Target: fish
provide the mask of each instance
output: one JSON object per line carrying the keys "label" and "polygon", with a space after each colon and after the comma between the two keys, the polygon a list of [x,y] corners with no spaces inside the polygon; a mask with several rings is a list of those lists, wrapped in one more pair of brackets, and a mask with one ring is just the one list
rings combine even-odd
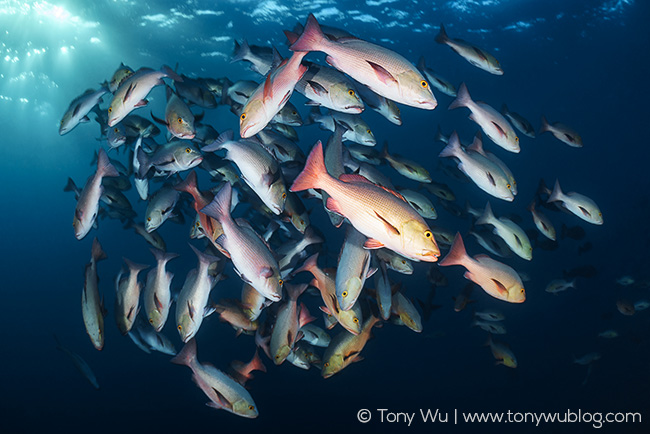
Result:
{"label": "fish", "polygon": [[314,106],[322,106],[339,112],[356,114],[360,113],[365,109],[364,104],[357,93],[355,85],[345,75],[333,68],[305,61],[303,64],[309,68],[296,85],[295,90],[306,97],[309,101],[305,105]]}
{"label": "fish", "polygon": [[456,198],[454,193],[449,186],[445,184],[436,182],[437,181],[431,181],[431,183],[421,185],[421,187],[426,189],[430,193],[443,200],[449,202],[453,202]]}
{"label": "fish", "polygon": [[642,311],[648,309],[650,306],[650,302],[647,300],[639,300],[635,302],[633,306],[634,306],[635,311]]}
{"label": "fish", "polygon": [[271,47],[251,45],[244,39],[241,43],[235,40],[234,54],[230,62],[231,63],[242,61],[246,61],[250,63],[250,69],[255,72],[259,73],[260,75],[265,76],[270,72],[274,64],[277,65],[282,61],[282,58],[275,47]]}
{"label": "fish", "polygon": [[315,346],[320,347],[327,348],[331,341],[331,339],[327,332],[313,323],[309,323],[299,328],[303,335],[303,341]]}
{"label": "fish", "polygon": [[259,324],[257,320],[251,320],[245,306],[238,300],[221,299],[219,303],[212,306],[219,316],[221,321],[229,323],[236,331],[236,336],[238,336],[242,333],[254,333],[258,328]]}
{"label": "fish", "polygon": [[392,298],[393,288],[388,277],[386,265],[382,262],[379,262],[378,271],[375,275],[374,279],[375,289],[375,296],[381,319],[386,320],[390,319],[392,304]]}
{"label": "fish", "polygon": [[88,115],[93,109],[96,106],[102,102],[102,97],[110,90],[102,85],[98,90],[88,89],[81,95],[73,100],[64,114],[60,122],[59,129],[59,134],[62,136],[69,132],[81,123],[90,122]]}
{"label": "fish", "polygon": [[143,296],[145,311],[148,321],[151,326],[156,332],[160,332],[163,328],[167,320],[172,303],[171,290],[171,284],[174,274],[166,270],[167,263],[180,255],[173,253],[167,253],[155,247],[150,249],[156,260],[156,267],[149,271],[147,275]]}
{"label": "fish", "polygon": [[63,346],[56,335],[53,336],[56,342],[56,348],[67,356],[82,376],[96,389],[100,389],[98,382],[94,373],[86,361],[80,356],[74,352]]}
{"label": "fish", "polygon": [[151,90],[155,87],[164,84],[163,78],[170,78],[175,81],[182,81],[182,78],[167,66],[163,65],[160,70],[155,70],[148,68],[142,68],[137,71],[121,82],[120,87],[116,90],[108,108],[108,127],[112,127],[123,119],[136,108],[146,106],[148,102],[146,98]]}
{"label": "fish", "polygon": [[381,158],[378,152],[374,149],[370,147],[362,146],[352,143],[347,144],[347,148],[351,156],[358,161],[363,162],[374,165],[379,165],[382,163]]}
{"label": "fish", "polygon": [[249,392],[239,383],[215,367],[209,364],[201,364],[197,358],[197,347],[195,339],[191,338],[185,345],[179,354],[171,359],[171,363],[188,366],[192,371],[194,381],[210,400],[207,405],[213,408],[224,410],[242,417],[251,418],[256,418],[259,414],[255,404]]}
{"label": "fish", "polygon": [[465,249],[461,235],[457,233],[451,248],[449,252],[445,258],[439,262],[440,266],[460,265],[466,268],[465,278],[477,284],[487,293],[495,298],[512,303],[521,303],[525,301],[526,297],[526,293],[521,280],[516,271],[507,265],[494,260],[486,255],[478,255],[473,258],[469,257]]}
{"label": "fish", "polygon": [[349,310],[356,302],[364,286],[366,279],[369,275],[371,256],[371,252],[363,247],[366,237],[360,233],[350,225],[346,226],[346,235],[339,255],[337,269],[335,285],[336,285],[336,295],[340,308],[345,311]]}
{"label": "fish", "polygon": [[618,337],[619,335],[617,331],[610,329],[599,333],[598,336],[599,337],[607,339],[612,339]]}
{"label": "fish", "polygon": [[420,71],[424,76],[428,79],[429,83],[441,92],[449,96],[453,97],[457,97],[457,92],[456,87],[447,80],[442,77],[432,69],[427,67],[425,59],[422,55],[418,62],[417,66]]}
{"label": "fish", "polygon": [[177,329],[182,341],[186,343],[195,336],[201,325],[206,312],[206,307],[208,304],[209,295],[215,281],[208,273],[208,267],[213,263],[220,259],[200,251],[190,244],[190,246],[197,256],[199,262],[198,267],[189,272],[177,299],[176,310],[176,321]]}
{"label": "fish", "polygon": [[271,126],[273,130],[278,132],[287,138],[291,140],[298,141],[299,139],[298,135],[296,131],[292,126],[279,123],[272,123]]}
{"label": "fish", "polygon": [[108,83],[108,88],[111,93],[114,93],[118,89],[122,82],[131,76],[135,72],[133,69],[121,62],[120,66],[116,70]]}
{"label": "fish", "polygon": [[248,381],[254,378],[252,374],[253,371],[267,372],[266,368],[259,357],[259,353],[256,349],[254,356],[248,363],[241,362],[235,359],[231,364],[231,368],[233,373],[233,378],[239,383],[243,385]]}
{"label": "fish", "polygon": [[414,268],[410,260],[386,248],[384,248],[375,250],[375,255],[376,259],[386,264],[387,269],[395,271],[402,274],[409,275],[413,274]]}
{"label": "fish", "polygon": [[436,293],[436,286],[431,284],[431,288],[427,296],[425,301],[418,299],[417,300],[419,306],[422,311],[422,316],[425,321],[429,321],[430,317],[434,310],[441,308],[442,306],[433,303]]}
{"label": "fish", "polygon": [[517,187],[517,183],[512,172],[506,164],[494,154],[487,151],[483,148],[482,141],[482,136],[481,131],[477,132],[471,145],[467,147],[467,151],[474,152],[480,154],[488,159],[493,163],[497,165],[503,172],[506,176],[511,186],[511,190],[513,195],[517,195],[518,191]]}
{"label": "fish", "polygon": [[528,260],[532,260],[532,247],[529,239],[525,232],[514,222],[504,217],[496,218],[493,213],[489,202],[488,202],[481,217],[476,222],[477,225],[489,224],[494,227],[494,233],[504,240],[510,249],[521,258]]}
{"label": "fish", "polygon": [[184,75],[181,75],[182,81],[175,82],[175,90],[178,95],[188,101],[189,104],[193,104],[200,107],[213,109],[217,107],[217,101],[215,96],[204,82],[199,79],[198,80],[192,79]]}
{"label": "fish", "polygon": [[593,246],[594,245],[590,242],[588,241],[580,246],[579,245],[578,252],[578,256],[582,255],[582,254],[592,250]]}
{"label": "fish", "polygon": [[104,306],[103,298],[100,298],[98,285],[97,262],[108,258],[96,237],[92,242],[91,258],[90,262],[86,265],[84,273],[84,284],[81,303],[83,319],[86,331],[93,345],[99,351],[103,350],[105,337],[104,330],[104,317],[106,313]]}
{"label": "fish", "polygon": [[280,124],[293,127],[298,127],[303,125],[303,121],[301,116],[296,107],[288,100],[286,103],[271,120],[271,124]]}
{"label": "fish", "polygon": [[106,153],[103,149],[100,149],[98,154],[97,169],[95,173],[90,177],[79,194],[73,221],[73,226],[75,233],[75,237],[79,240],[83,239],[89,232],[95,222],[99,209],[99,201],[104,191],[102,184],[103,177],[116,177],[120,175],[115,168],[110,162]]}
{"label": "fish", "polygon": [[506,258],[511,257],[513,252],[508,246],[503,239],[488,230],[489,231],[483,231],[477,232],[475,227],[475,230],[469,232],[470,235],[474,236],[479,245],[480,245],[490,253],[499,257]]}
{"label": "fish", "polygon": [[527,120],[522,116],[515,112],[509,110],[506,104],[502,104],[501,113],[506,117],[509,122],[523,134],[531,138],[535,138],[535,130],[528,120]]}
{"label": "fish", "polygon": [[277,314],[275,323],[272,331],[270,343],[270,350],[273,357],[273,362],[277,365],[282,364],[293,349],[296,344],[302,337],[299,331],[301,327],[315,320],[309,313],[306,307],[303,303],[298,304],[298,298],[307,288],[308,284],[295,285],[287,284],[286,287],[288,298],[280,307]]}
{"label": "fish", "polygon": [[508,345],[502,342],[496,341],[493,340],[491,334],[488,338],[488,341],[486,345],[489,345],[493,356],[497,361],[496,362],[497,365],[501,364],[507,367],[512,368],[517,368],[518,365],[517,360],[514,354]]}
{"label": "fish", "polygon": [[388,146],[388,142],[384,140],[384,144],[381,153],[381,157],[394,169],[407,178],[423,183],[430,183],[432,180],[428,171],[423,166],[416,162],[405,158],[397,154],[389,155]]}
{"label": "fish", "polygon": [[437,219],[438,215],[436,210],[432,202],[425,196],[413,190],[405,189],[398,189],[398,191],[413,208],[425,219]]}
{"label": "fish", "polygon": [[495,75],[503,75],[504,72],[498,60],[490,53],[480,48],[461,39],[451,39],[447,34],[444,25],[441,23],[439,32],[435,39],[436,43],[447,45],[454,51],[474,66],[485,71]]}
{"label": "fish", "polygon": [[475,285],[470,281],[460,292],[457,297],[451,297],[454,301],[454,311],[459,312],[463,311],[467,306],[468,304],[476,302],[475,300],[471,300],[470,297]]}
{"label": "fish", "polygon": [[297,52],[288,60],[283,61],[278,67],[267,75],[265,81],[257,87],[245,104],[240,115],[240,134],[242,138],[252,137],[264,128],[284,106],[290,98],[296,84],[307,71],[307,67],[301,64],[302,59],[306,53],[302,52]]}
{"label": "fish", "polygon": [[549,123],[543,115],[541,118],[541,126],[539,131],[539,135],[545,132],[551,132],[557,139],[570,146],[579,148],[583,146],[583,142],[581,137],[577,133],[567,126],[560,123],[549,124]]}
{"label": "fish", "polygon": [[576,284],[575,278],[573,281],[569,282],[565,280],[561,279],[557,279],[550,282],[546,287],[545,291],[549,293],[556,294],[560,292],[568,290],[570,288],[575,288],[575,282]]}
{"label": "fish", "polygon": [[535,225],[539,231],[539,232],[552,241],[556,241],[556,231],[552,223],[547,216],[540,211],[536,209],[536,202],[534,199],[529,206],[528,209],[531,212]]}
{"label": "fish", "polygon": [[321,128],[327,130],[334,132],[337,124],[341,125],[345,128],[342,135],[342,139],[346,141],[351,141],[358,144],[366,146],[376,146],[376,140],[372,131],[367,123],[360,115],[343,113],[334,111],[330,111],[328,115],[322,115],[317,107],[314,107],[310,114],[310,119],[320,124]]}
{"label": "fish", "polygon": [[304,271],[311,273],[314,277],[310,284],[319,290],[325,306],[320,308],[326,315],[330,315],[334,317],[336,321],[351,334],[358,335],[361,331],[362,319],[362,315],[359,303],[355,303],[349,310],[345,311],[340,308],[336,294],[335,276],[331,277],[336,273],[327,273],[318,267],[317,262],[319,254],[315,253],[306,260],[301,267],[295,270],[292,274],[295,275]]}
{"label": "fish", "polygon": [[371,109],[375,111],[392,123],[396,125],[402,125],[401,113],[399,108],[395,102],[380,95],[379,95],[363,84],[357,83],[357,90],[364,104]]}
{"label": "fish", "polygon": [[152,122],[147,119],[137,115],[133,114],[127,116],[115,126],[122,126],[127,137],[128,138],[135,138],[139,137],[146,138],[154,137],[160,134],[160,129]]}
{"label": "fish", "polygon": [[440,157],[455,157],[458,161],[458,168],[464,173],[482,190],[494,197],[510,202],[514,200],[514,194],[512,190],[512,185],[506,174],[501,167],[488,158],[484,154],[477,152],[468,152],[463,149],[460,143],[457,133],[454,131],[450,137],[449,142],[445,148],[439,154]]}
{"label": "fish", "polygon": [[487,321],[502,321],[505,319],[505,315],[499,312],[491,311],[476,311],[478,312],[474,312],[474,315],[482,320]]}
{"label": "fish", "polygon": [[144,225],[147,232],[152,232],[158,229],[163,223],[174,215],[173,212],[176,206],[180,196],[180,193],[173,187],[169,185],[164,185],[155,193],[149,199],[145,213],[145,218]]}
{"label": "fish", "polygon": [[116,279],[116,291],[115,316],[118,327],[122,335],[126,335],[132,328],[138,313],[140,309],[139,304],[141,289],[141,285],[138,279],[139,273],[149,267],[148,265],[135,263],[124,257],[123,259],[128,269],[128,275],[125,279],[121,279],[122,275],[121,270]]}
{"label": "fish", "polygon": [[135,325],[129,335],[131,338],[135,330],[144,345],[150,349],[168,355],[175,356],[177,353],[173,343],[163,334],[156,331],[143,320],[139,315]]}
{"label": "fish", "polygon": [[602,357],[600,353],[596,352],[592,352],[579,357],[574,357],[573,362],[574,363],[582,365],[588,365],[598,360]]}
{"label": "fish", "polygon": [[472,322],[472,326],[477,326],[487,332],[491,334],[506,334],[507,332],[505,327],[499,323],[487,321],[475,320]]}
{"label": "fish", "polygon": [[519,139],[511,126],[505,118],[496,110],[486,103],[473,101],[464,82],[463,82],[459,88],[457,98],[449,105],[448,109],[450,110],[461,107],[467,107],[471,112],[469,118],[480,126],[483,132],[496,144],[506,150],[515,153],[520,153]]}
{"label": "fish", "polygon": [[391,181],[392,180],[376,167],[366,163],[358,163],[351,158],[345,148],[343,148],[343,159],[344,167],[350,170],[353,174],[361,176],[377,186],[393,191],[397,189],[396,188]]}
{"label": "fish", "polygon": [[248,140],[233,141],[233,130],[228,130],[221,134],[217,140],[212,144],[203,148],[203,152],[212,152],[223,149],[227,152],[226,159],[235,163],[240,171],[245,182],[274,214],[279,215],[283,212],[287,196],[286,187],[283,180],[278,161],[259,143]]}
{"label": "fish", "polygon": [[327,348],[323,357],[323,367],[321,372],[322,378],[328,378],[344,369],[352,363],[363,360],[360,354],[370,337],[373,326],[380,322],[379,317],[371,316],[364,323],[360,333],[356,336],[346,332],[342,332],[335,336]]}
{"label": "fish", "polygon": [[591,199],[579,193],[574,192],[564,193],[562,191],[558,180],[557,179],[553,191],[547,201],[548,203],[555,202],[560,202],[564,208],[583,220],[596,225],[602,225],[604,221],[603,218],[602,213],[596,203]]}
{"label": "fish", "polygon": [[392,296],[391,309],[391,313],[398,316],[400,318],[401,322],[409,328],[417,333],[421,333],[423,329],[421,317],[419,313],[411,301],[407,298],[399,291],[396,291]]}
{"label": "fish", "polygon": [[598,273],[598,269],[591,265],[580,266],[574,267],[568,270],[563,270],[563,279],[571,279],[577,277],[590,278],[595,277]]}
{"label": "fish", "polygon": [[429,110],[435,109],[437,102],[427,82],[419,71],[407,60],[399,54],[385,48],[357,38],[344,38],[332,41],[327,38],[313,14],[309,14],[303,33],[288,49],[297,52],[321,51],[327,54],[326,62],[330,65],[368,87],[378,94],[396,102],[411,106]]}
{"label": "fish", "polygon": [[269,306],[272,302],[257,291],[248,283],[243,283],[241,294],[241,304],[243,312],[250,321],[256,321],[259,317],[264,309]]}
{"label": "fish", "polygon": [[628,286],[632,285],[637,282],[636,281],[633,277],[628,275],[624,275],[619,278],[616,279],[616,283],[622,286]]}
{"label": "fish", "polygon": [[241,80],[234,83],[224,84],[222,95],[222,104],[232,105],[238,105],[243,107],[259,85],[257,82],[249,80]]}
{"label": "fish", "polygon": [[192,140],[196,134],[194,123],[195,121],[195,116],[184,101],[168,86],[166,86],[167,98],[167,104],[165,110],[165,120],[158,118],[151,113],[153,119],[160,124],[166,125],[169,132],[174,138]]}
{"label": "fish", "polygon": [[636,312],[635,306],[627,300],[619,299],[621,300],[617,300],[616,305],[618,311],[622,314],[626,316],[631,316],[635,314]]}
{"label": "fish", "polygon": [[287,361],[299,368],[307,370],[313,365],[319,368],[322,366],[322,361],[319,355],[315,351],[314,347],[302,340],[298,342],[292,351],[287,357]]}
{"label": "fish", "polygon": [[173,140],[170,142],[159,146],[151,153],[146,153],[142,147],[138,148],[137,158],[140,166],[136,177],[144,179],[148,171],[153,167],[159,172],[169,175],[183,171],[189,170],[199,165],[203,159],[201,152],[192,142],[185,140]]}
{"label": "fish", "polygon": [[289,191],[287,194],[287,198],[285,204],[285,208],[283,212],[283,220],[291,222],[291,223],[295,229],[304,234],[310,225],[309,211],[305,207],[299,196],[294,193]]}
{"label": "fish", "polygon": [[153,247],[165,251],[166,249],[166,244],[163,239],[161,235],[154,231],[150,233],[146,231],[143,225],[134,223],[131,221],[127,226],[133,228],[136,233],[144,238],[145,241]]}
{"label": "fish", "polygon": [[297,256],[298,258],[303,253],[307,247],[313,244],[319,244],[324,242],[324,240],[316,234],[314,227],[310,226],[305,230],[304,236],[296,242],[292,244],[285,244],[279,247],[276,251],[277,255],[282,258],[278,262],[281,270],[286,270]]}
{"label": "fish", "polygon": [[274,156],[279,163],[298,162],[305,162],[305,155],[298,145],[298,144],[275,131],[267,128],[261,131],[252,139],[257,140]]}
{"label": "fish", "polygon": [[337,179],[332,177],[326,170],[323,158],[322,144],[319,140],[310,153],[304,169],[294,181],[290,189],[295,192],[315,188],[323,189],[331,196],[327,201],[327,208],[347,218],[356,229],[370,239],[364,243],[365,248],[374,249],[386,247],[408,258],[418,261],[436,262],[440,253],[432,232],[422,218],[399,194],[376,185],[359,175],[342,175]]}
{"label": "fish", "polygon": [[241,219],[233,220],[230,211],[232,192],[232,186],[227,182],[215,197],[212,202],[200,211],[215,219],[222,225],[223,233],[216,241],[228,254],[239,277],[245,282],[250,284],[261,294],[273,301],[279,301],[282,297],[282,288],[284,281],[280,276],[279,265],[266,241],[261,238],[246,221]]}

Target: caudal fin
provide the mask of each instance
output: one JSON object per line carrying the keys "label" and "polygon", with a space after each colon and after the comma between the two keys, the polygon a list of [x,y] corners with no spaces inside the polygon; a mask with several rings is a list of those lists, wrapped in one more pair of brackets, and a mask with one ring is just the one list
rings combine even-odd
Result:
{"label": "caudal fin", "polygon": [[190,367],[190,369],[197,359],[197,349],[196,342],[194,337],[187,342],[179,353],[169,361],[172,363],[180,365],[184,365]]}
{"label": "caudal fin", "polygon": [[103,259],[107,259],[107,254],[103,251],[102,247],[97,238],[94,238],[93,240],[91,252],[91,257],[95,263]]}
{"label": "caudal fin", "polygon": [[154,248],[150,248],[150,250],[154,256],[157,262],[165,264],[171,260],[179,256],[178,254],[165,252],[157,248],[153,247]]}
{"label": "caudal fin", "polygon": [[482,155],[485,156],[485,152],[483,148],[482,141],[482,134],[479,130],[476,134],[472,143],[467,149]]}
{"label": "caudal fin", "polygon": [[202,151],[207,152],[213,152],[218,150],[222,148],[224,144],[233,140],[234,134],[233,130],[227,130],[222,132],[215,141],[210,144],[206,146],[202,147]]}
{"label": "caudal fin", "polygon": [[462,238],[460,234],[457,232],[450,250],[447,255],[443,259],[439,261],[438,265],[440,266],[463,265],[468,257]]}
{"label": "caudal fin", "polygon": [[235,39],[235,45],[233,57],[229,63],[234,63],[239,61],[246,60],[246,57],[251,53],[250,47],[245,39],[240,45]]}
{"label": "caudal fin", "polygon": [[291,186],[290,191],[294,192],[306,190],[313,188],[322,188],[323,181],[329,176],[325,165],[322,144],[320,139],[312,149],[308,157],[303,170],[296,178]]}
{"label": "caudal fin", "polygon": [[479,225],[484,224],[492,224],[492,222],[495,218],[495,217],[492,211],[490,203],[488,202],[481,216],[476,222],[475,224]]}
{"label": "caudal fin", "polygon": [[440,152],[439,157],[457,157],[463,153],[463,151],[461,147],[459,137],[455,130],[449,138],[448,142],[446,147]]}
{"label": "caudal fin", "polygon": [[549,124],[546,118],[542,114],[541,119],[541,125],[539,130],[539,134],[541,134],[545,132],[550,131]]}
{"label": "caudal fin", "polygon": [[444,25],[441,22],[440,26],[440,29],[438,34],[435,38],[436,43],[444,44],[448,42],[449,38],[446,32]]}
{"label": "caudal fin", "polygon": [[296,285],[290,284],[286,284],[285,287],[286,290],[290,300],[297,300],[302,293],[307,289],[308,285],[306,284]]}
{"label": "caudal fin", "polygon": [[145,264],[139,264],[132,261],[124,257],[123,258],[123,259],[128,268],[131,273],[138,273],[143,270],[149,268],[149,265]]}
{"label": "caudal fin", "polygon": [[555,185],[553,190],[547,201],[547,203],[558,201],[562,201],[564,196],[559,183],[559,180],[556,179]]}
{"label": "caudal fin", "polygon": [[467,88],[466,83],[462,82],[457,92],[457,96],[455,100],[449,105],[448,110],[450,110],[461,107],[467,107],[473,102]]}
{"label": "caudal fin", "polygon": [[97,172],[103,177],[118,177],[119,175],[117,170],[111,163],[106,153],[102,147],[98,152]]}
{"label": "caudal fin", "polygon": [[287,38],[289,45],[293,44],[299,39],[299,35],[296,33],[291,31],[285,30],[284,29],[284,33]]}
{"label": "caudal fin", "polygon": [[418,61],[417,67],[423,74],[426,68],[426,64],[424,56],[421,56]]}
{"label": "caudal fin", "polygon": [[175,185],[174,184],[174,189],[178,191],[184,192],[190,194],[195,200],[199,195],[196,172],[193,169],[188,175],[185,180],[182,181]]}
{"label": "caudal fin", "polygon": [[232,197],[232,185],[227,181],[210,204],[199,211],[221,222],[225,220],[231,219],[230,213],[230,209]]}
{"label": "caudal fin", "polygon": [[182,82],[184,81],[182,77],[180,76],[173,70],[168,66],[164,64],[161,68],[161,72],[162,72],[168,77],[177,82]]}
{"label": "caudal fin", "polygon": [[311,256],[304,262],[302,266],[295,270],[292,274],[295,275],[303,271],[306,271],[311,272],[318,267],[317,262],[319,254],[320,253],[315,253],[315,254]]}
{"label": "caudal fin", "polygon": [[303,32],[300,36],[297,41],[292,44],[289,48],[293,51],[320,51],[320,47],[328,41],[321,29],[319,24],[314,15],[310,13],[305,27]]}

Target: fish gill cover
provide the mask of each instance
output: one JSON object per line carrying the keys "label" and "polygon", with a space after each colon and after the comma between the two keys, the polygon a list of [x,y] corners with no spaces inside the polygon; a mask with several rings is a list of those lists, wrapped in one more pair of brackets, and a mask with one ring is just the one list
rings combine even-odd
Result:
{"label": "fish gill cover", "polygon": [[[5,347],[1,431],[13,433],[60,429],[70,432],[218,430],[382,431],[387,429],[450,432],[527,432],[536,424],[542,432],[647,432],[650,280],[646,264],[649,256],[647,150],[644,144],[648,63],[641,55],[649,48],[646,2],[623,0],[522,2],[511,0],[400,1],[396,0],[332,1],[112,2],[8,1],[1,2],[0,110],[3,129],[3,325],[0,330]],[[476,412],[493,415],[489,422],[467,421]]]}

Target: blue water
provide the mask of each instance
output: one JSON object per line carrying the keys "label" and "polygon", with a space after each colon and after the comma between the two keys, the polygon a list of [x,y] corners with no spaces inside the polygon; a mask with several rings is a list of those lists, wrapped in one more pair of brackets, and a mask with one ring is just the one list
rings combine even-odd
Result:
{"label": "blue water", "polygon": [[[545,1],[461,0],[442,2],[239,1],[140,4],[132,1],[92,2],[0,2],[0,103],[1,157],[2,323],[0,334],[3,349],[0,433],[65,432],[342,432],[406,430],[404,424],[380,423],[378,408],[404,413],[437,407],[451,416],[457,411],[536,412],[641,412],[644,423],[604,425],[604,432],[648,432],[650,373],[650,312],[641,311],[630,317],[619,314],[615,301],[649,299],[648,289],[616,285],[615,279],[628,274],[639,282],[649,278],[650,239],[647,222],[650,211],[646,131],[649,61],[648,7],[642,0]],[[504,262],[530,275],[525,304],[505,304],[476,289],[472,306],[461,313],[453,312],[453,299],[465,284],[460,267],[443,268],[450,286],[438,288],[434,303],[442,305],[425,324],[421,335],[389,323],[378,329],[362,353],[365,360],[324,381],[317,370],[302,371],[286,363],[278,367],[264,357],[268,373],[259,373],[249,386],[261,415],[253,421],[205,407],[206,397],[191,381],[189,369],[169,364],[167,355],[143,353],[116,329],[113,317],[114,281],[124,256],[136,262],[154,264],[146,243],[116,220],[104,220],[83,241],[77,241],[71,228],[75,198],[61,190],[70,176],[80,185],[93,173],[92,155],[103,143],[96,123],[83,124],[61,138],[57,133],[59,120],[73,98],[109,78],[121,61],[134,68],[170,65],[189,75],[260,80],[243,63],[229,64],[234,39],[246,39],[252,44],[277,46],[284,56],[289,54],[282,31],[304,21],[310,11],[321,21],[397,51],[414,62],[423,54],[429,65],[457,85],[466,82],[473,97],[499,108],[503,102],[538,126],[541,115],[568,124],[583,136],[583,149],[569,148],[547,133],[533,140],[521,135],[521,154],[512,154],[486,143],[514,171],[520,193],[512,204],[490,200],[497,215],[518,213],[525,229],[534,227],[526,208],[542,176],[550,186],[559,177],[565,190],[581,192],[597,201],[606,224],[594,227],[570,215],[548,213],[556,227],[580,225],[586,232],[585,240],[562,239],[556,251],[534,250],[532,263],[512,257]],[[464,184],[435,171],[441,145],[433,140],[437,124],[447,134],[456,129],[466,141],[477,131],[464,109],[446,111],[452,99],[436,91],[439,107],[429,112],[401,106],[403,126],[395,126],[368,109],[363,115],[380,143],[388,139],[392,151],[420,161],[437,181],[446,183],[455,191],[460,207],[468,200],[482,208],[489,197],[471,184]],[[94,236],[98,236],[109,258],[99,264],[100,289],[107,301],[106,346],[100,353],[93,348],[84,329],[80,307],[83,272]],[[232,359],[249,360],[255,348],[252,336],[235,337],[231,327],[213,316],[205,321],[197,338],[200,359],[225,370]],[[471,325],[472,309],[504,312],[508,334],[500,339],[510,344],[520,364],[516,370],[496,365],[485,343],[488,334]],[[493,76],[472,66],[449,49],[432,41],[442,21],[451,37],[467,39],[497,55],[506,75]],[[168,266],[176,275],[174,287],[179,287],[196,260],[187,244],[190,217],[183,227],[168,221],[159,230],[171,251],[182,255]],[[425,424],[416,421],[409,429],[415,432],[533,432],[532,424]],[[320,265],[334,266],[343,234],[331,227],[318,201],[309,201],[313,222],[328,238]],[[577,289],[554,296],[543,291],[549,281],[562,277],[562,271],[585,265],[597,267],[596,277],[578,279]],[[88,362],[102,387],[95,391],[55,347],[53,333]],[[412,276],[390,275],[402,283],[408,297],[425,299],[430,287],[425,275],[429,264],[418,263]],[[205,121],[219,130],[238,129],[237,119],[224,107],[207,111]],[[212,299],[237,296],[242,285],[230,267],[228,277],[213,292]],[[471,222],[451,216],[439,205],[437,225],[467,234]],[[330,136],[313,125],[298,128],[301,148],[307,153],[315,141]],[[538,432],[594,432],[589,423],[543,424]],[[136,113],[142,116],[164,113],[164,91],[156,87],[150,96],[151,106]],[[602,354],[583,386],[587,368],[572,363],[573,357],[594,351]],[[145,207],[133,189],[127,193],[142,222]],[[382,167],[397,185],[416,187],[389,167]],[[371,409],[374,418],[368,425],[357,422],[357,410]],[[611,327],[621,335],[612,341],[598,338],[596,334]],[[308,110],[301,95],[291,99],[306,119]],[[180,350],[181,345],[172,323],[164,329]],[[483,253],[480,247],[466,237],[469,254]],[[304,297],[313,314],[317,314],[318,299]],[[576,250],[587,240],[594,248],[579,256]],[[323,53],[311,53],[307,58],[322,62]]]}

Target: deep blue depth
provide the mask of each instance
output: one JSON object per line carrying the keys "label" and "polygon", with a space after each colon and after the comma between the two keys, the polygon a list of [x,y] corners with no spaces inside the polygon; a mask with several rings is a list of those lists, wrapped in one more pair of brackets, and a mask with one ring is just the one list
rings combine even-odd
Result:
{"label": "deep blue depth", "polygon": [[[236,1],[141,4],[137,2],[0,2],[0,130],[2,134],[0,169],[2,306],[0,337],[4,350],[0,399],[0,432],[211,432],[382,432],[407,430],[402,424],[378,423],[376,409],[415,412],[422,408],[465,411],[566,412],[642,412],[644,424],[608,424],[598,432],[648,432],[650,373],[650,312],[641,310],[629,318],[617,312],[616,301],[650,299],[648,288],[616,285],[617,278],[629,274],[638,282],[650,279],[647,264],[650,258],[648,150],[646,133],[649,62],[648,6],[641,0],[546,1],[508,0],[295,2]],[[453,311],[453,299],[465,284],[460,267],[441,268],[450,285],[438,288],[434,303],[443,306],[434,312],[421,334],[388,323],[378,329],[362,353],[365,360],[324,381],[317,370],[302,371],[286,363],[278,367],[262,356],[269,373],[258,373],[249,386],[261,414],[253,421],[205,407],[206,396],[192,383],[190,369],[170,364],[168,355],[143,353],[117,331],[113,317],[114,281],[124,256],[136,262],[154,264],[146,242],[117,221],[105,219],[83,241],[76,241],[71,227],[75,197],[62,191],[68,176],[80,185],[96,170],[89,163],[101,145],[97,123],[83,124],[61,138],[57,133],[59,120],[73,98],[109,78],[121,61],[134,68],[169,65],[188,75],[260,80],[244,63],[229,64],[234,39],[275,46],[289,56],[282,30],[304,22],[310,11],[321,21],[397,51],[415,63],[422,54],[429,65],[456,85],[466,82],[473,98],[499,108],[503,102],[539,127],[540,115],[572,126],[584,139],[583,149],[570,148],[546,133],[533,140],[520,134],[521,154],[509,154],[485,139],[484,145],[506,162],[517,178],[519,193],[513,204],[504,202],[436,171],[441,144],[433,141],[438,124],[447,135],[456,129],[465,142],[478,130],[465,109],[446,111],[452,98],[434,91],[440,105],[432,112],[401,106],[403,126],[395,126],[370,109],[363,113],[380,145],[386,139],[392,151],[421,162],[436,181],[450,185],[461,208],[467,200],[482,208],[489,198],[497,215],[518,214],[525,229],[535,228],[527,208],[542,177],[550,187],[558,177],[565,191],[578,191],[594,199],[603,211],[604,226],[593,226],[571,215],[547,212],[556,227],[580,225],[586,232],[585,240],[562,239],[556,251],[534,250],[531,263],[515,257],[503,261],[531,276],[524,305],[502,303],[477,288],[471,297],[477,301],[460,314]],[[100,353],[93,348],[84,329],[80,307],[83,272],[94,236],[98,236],[109,258],[99,264],[100,288],[107,302],[106,346]],[[199,359],[225,370],[233,359],[249,361],[255,348],[252,336],[235,337],[231,327],[214,316],[206,319],[198,335]],[[520,366],[515,370],[495,365],[483,331],[472,326],[472,309],[504,312],[508,334],[500,338],[512,347]],[[468,40],[494,53],[506,72],[501,78],[481,71],[433,40],[442,21],[450,36]],[[182,255],[168,266],[175,273],[174,288],[178,288],[197,261],[187,244],[193,212],[183,227],[168,221],[159,229],[170,251]],[[344,233],[332,227],[318,201],[310,200],[312,222],[328,237],[319,265],[334,267]],[[533,432],[531,424],[418,424],[409,428],[414,432]],[[577,288],[554,296],[543,291],[550,280],[562,278],[563,271],[587,264],[597,268],[597,276],[577,279]],[[55,347],[53,333],[91,365],[102,389],[94,390]],[[402,281],[407,297],[425,299],[431,287],[425,276],[430,264],[418,263],[412,277],[391,273],[393,281]],[[220,131],[239,128],[237,118],[224,107],[206,111],[205,121]],[[242,284],[230,267],[212,294],[213,300],[238,296]],[[466,235],[471,221],[454,217],[438,205],[439,219],[432,223]],[[311,125],[299,128],[300,146],[306,154],[317,139],[326,141],[330,134]],[[545,424],[535,432],[593,432],[590,424]],[[151,106],[134,113],[147,117],[150,109],[160,117],[164,111],[164,90],[156,87],[151,94]],[[593,351],[603,354],[583,386],[588,368],[572,363],[573,358]],[[418,186],[385,165],[381,169],[398,185],[413,188]],[[142,221],[146,206],[132,189],[127,194]],[[180,350],[172,310],[165,332]],[[359,409],[372,409],[374,420],[364,426],[355,418]],[[303,297],[321,326],[317,297]],[[305,97],[295,93],[291,100],[307,119]],[[621,336],[610,341],[597,337],[604,329],[616,329]],[[471,256],[485,252],[467,235],[466,245]],[[589,240],[594,248],[578,256],[578,247]],[[308,60],[324,62],[323,53],[310,53]],[[209,187],[208,177],[200,173],[200,187]]]}

